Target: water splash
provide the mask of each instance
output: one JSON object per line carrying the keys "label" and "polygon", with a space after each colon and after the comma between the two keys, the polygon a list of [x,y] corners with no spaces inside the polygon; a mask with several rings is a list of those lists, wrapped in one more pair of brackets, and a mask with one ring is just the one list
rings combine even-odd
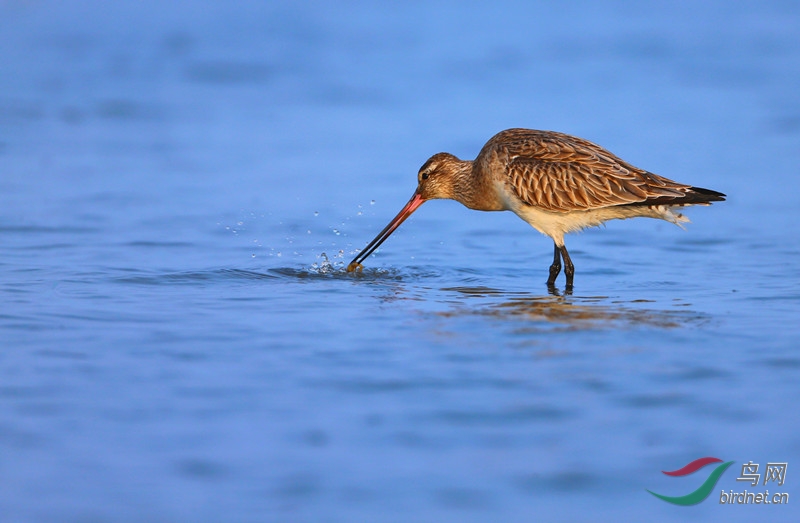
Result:
{"label": "water splash", "polygon": [[[318,274],[330,274],[342,271],[345,265],[343,261],[337,261],[331,262],[325,252],[324,252],[317,256],[318,262],[313,263],[310,270]],[[339,250],[337,254],[334,256],[334,260],[343,258],[344,254],[344,250]]]}

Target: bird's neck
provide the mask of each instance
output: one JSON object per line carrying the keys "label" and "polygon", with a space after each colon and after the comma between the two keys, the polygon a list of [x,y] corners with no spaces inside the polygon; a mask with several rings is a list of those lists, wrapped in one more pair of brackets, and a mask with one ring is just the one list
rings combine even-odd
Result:
{"label": "bird's neck", "polygon": [[453,194],[452,199],[458,201],[470,209],[489,211],[504,210],[503,202],[497,197],[495,188],[491,179],[477,172],[472,161],[460,161],[456,167],[452,178],[453,182]]}

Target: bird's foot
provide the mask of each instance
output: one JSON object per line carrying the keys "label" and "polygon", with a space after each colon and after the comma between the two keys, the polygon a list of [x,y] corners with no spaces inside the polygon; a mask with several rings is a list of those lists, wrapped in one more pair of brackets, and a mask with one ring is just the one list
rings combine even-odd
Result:
{"label": "bird's foot", "polygon": [[573,291],[573,286],[566,286],[563,291],[563,292],[558,288],[554,285],[548,284],[547,288],[550,295],[559,297],[562,296],[568,296],[572,295]]}

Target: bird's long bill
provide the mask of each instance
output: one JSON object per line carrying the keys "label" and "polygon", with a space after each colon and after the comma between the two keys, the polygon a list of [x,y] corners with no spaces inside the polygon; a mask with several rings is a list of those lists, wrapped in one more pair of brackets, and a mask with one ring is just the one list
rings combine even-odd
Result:
{"label": "bird's long bill", "polygon": [[371,255],[414,211],[426,201],[418,192],[415,192],[411,199],[391,221],[352,261],[347,268],[348,273],[357,270],[361,270],[361,262]]}

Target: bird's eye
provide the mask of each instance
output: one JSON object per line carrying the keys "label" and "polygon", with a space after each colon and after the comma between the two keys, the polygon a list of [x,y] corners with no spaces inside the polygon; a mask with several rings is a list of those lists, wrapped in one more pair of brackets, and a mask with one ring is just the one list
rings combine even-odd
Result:
{"label": "bird's eye", "polygon": [[429,172],[428,174],[427,172],[422,174],[422,178],[423,180],[427,180],[429,177]]}

